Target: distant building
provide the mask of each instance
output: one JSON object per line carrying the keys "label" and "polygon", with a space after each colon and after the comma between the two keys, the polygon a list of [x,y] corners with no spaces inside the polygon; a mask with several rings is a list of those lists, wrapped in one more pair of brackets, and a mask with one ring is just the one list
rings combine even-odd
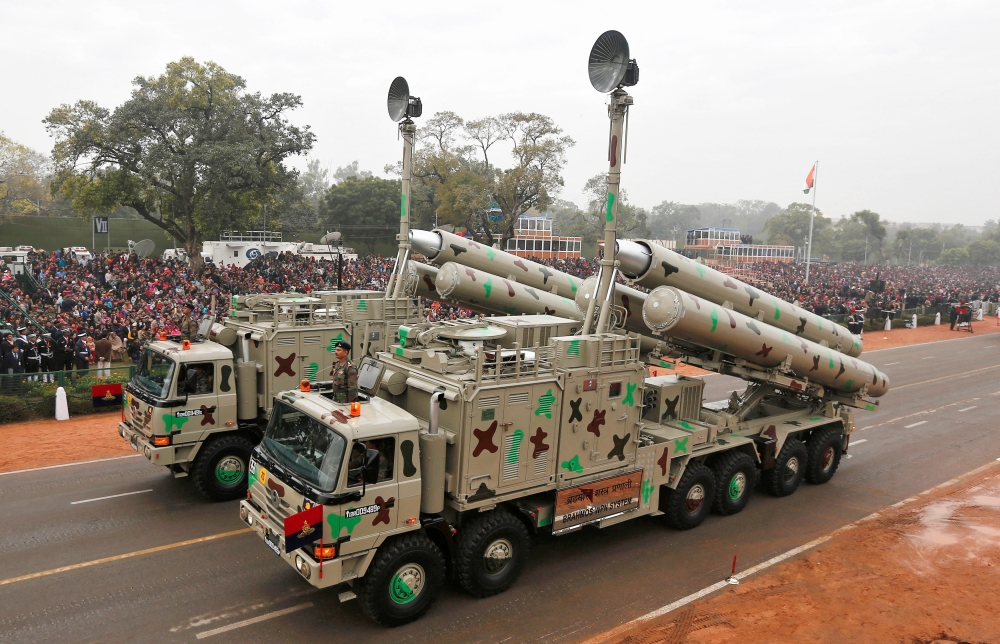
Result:
{"label": "distant building", "polygon": [[507,240],[506,251],[519,257],[549,259],[565,259],[581,257],[582,238],[558,236],[553,234],[553,220],[549,216],[525,214],[519,217],[514,230],[514,237]]}
{"label": "distant building", "polygon": [[793,262],[795,258],[795,246],[753,244],[751,235],[741,235],[738,228],[720,227],[704,227],[688,230],[684,250],[701,257],[709,264],[728,265],[743,263],[774,262]]}

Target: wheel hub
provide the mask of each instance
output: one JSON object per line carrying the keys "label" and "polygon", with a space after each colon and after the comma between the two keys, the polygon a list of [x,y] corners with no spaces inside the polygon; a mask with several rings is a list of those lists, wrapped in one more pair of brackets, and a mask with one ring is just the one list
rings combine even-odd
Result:
{"label": "wheel hub", "polygon": [[821,464],[823,470],[828,471],[832,465],[835,455],[835,450],[833,446],[829,446],[824,452],[822,457]]}
{"label": "wheel hub", "polygon": [[501,538],[489,544],[484,552],[484,566],[487,572],[492,575],[499,573],[504,569],[513,557],[513,545],[506,539]]}
{"label": "wheel hub", "polygon": [[797,456],[793,456],[787,460],[784,470],[784,477],[786,481],[791,481],[797,476],[800,466],[799,460]]}
{"label": "wheel hub", "polygon": [[425,571],[418,563],[408,563],[399,569],[394,575],[390,583],[390,597],[396,604],[406,604],[414,600],[421,593],[425,580]]}
{"label": "wheel hub", "polygon": [[736,501],[740,499],[746,490],[747,482],[747,477],[743,471],[738,472],[731,478],[729,486],[729,495],[731,500]]}
{"label": "wheel hub", "polygon": [[705,495],[705,488],[700,484],[696,484],[690,488],[686,496],[685,503],[687,512],[690,514],[695,514],[701,507],[704,501]]}
{"label": "wheel hub", "polygon": [[216,478],[221,485],[230,486],[236,484],[242,479],[244,471],[244,465],[243,460],[234,455],[228,455],[219,460],[216,466],[215,473]]}

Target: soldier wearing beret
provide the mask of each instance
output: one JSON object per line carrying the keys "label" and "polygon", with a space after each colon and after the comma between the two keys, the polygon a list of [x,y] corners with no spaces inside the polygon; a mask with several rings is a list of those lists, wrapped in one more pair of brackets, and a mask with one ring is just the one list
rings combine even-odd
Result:
{"label": "soldier wearing beret", "polygon": [[197,339],[199,326],[197,322],[191,318],[191,314],[194,307],[190,302],[185,302],[183,305],[184,314],[180,322],[179,328],[183,339],[193,340]]}
{"label": "soldier wearing beret", "polygon": [[356,367],[348,358],[351,348],[351,344],[345,341],[340,341],[335,344],[335,351],[336,361],[331,367],[331,373],[333,384],[333,399],[338,402],[355,402],[358,398],[358,371]]}

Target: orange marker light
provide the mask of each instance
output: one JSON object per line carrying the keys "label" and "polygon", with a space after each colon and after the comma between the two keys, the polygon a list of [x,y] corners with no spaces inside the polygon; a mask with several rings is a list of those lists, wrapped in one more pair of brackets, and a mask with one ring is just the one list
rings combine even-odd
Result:
{"label": "orange marker light", "polygon": [[318,560],[323,560],[335,558],[337,555],[337,546],[324,546],[314,545],[314,559]]}
{"label": "orange marker light", "polygon": [[167,335],[165,331],[160,331],[158,336],[160,341],[166,341],[167,339]]}
{"label": "orange marker light", "polygon": [[154,436],[153,441],[155,446],[167,446],[171,444],[171,435],[165,436]]}
{"label": "orange marker light", "polygon": [[361,402],[352,402],[350,405],[350,414],[353,418],[361,415]]}
{"label": "orange marker light", "polygon": [[190,341],[191,340],[185,339],[182,342],[182,349],[185,350],[189,350],[191,346]]}
{"label": "orange marker light", "polygon": [[307,379],[302,379],[300,383],[300,390],[304,392],[308,392],[311,390],[311,386],[309,380]]}

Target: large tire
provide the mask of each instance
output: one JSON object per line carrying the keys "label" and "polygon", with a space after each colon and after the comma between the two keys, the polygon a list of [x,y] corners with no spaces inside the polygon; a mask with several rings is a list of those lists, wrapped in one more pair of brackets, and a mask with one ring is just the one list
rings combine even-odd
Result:
{"label": "large tire", "polygon": [[678,530],[686,530],[694,528],[701,524],[709,513],[715,496],[715,478],[711,470],[702,464],[690,464],[686,469],[676,489],[664,488],[661,498],[660,509],[664,512],[667,524]]}
{"label": "large tire", "polygon": [[752,458],[744,452],[736,450],[731,450],[720,455],[715,459],[712,469],[715,477],[715,494],[712,511],[720,515],[729,515],[737,513],[745,508],[753,493],[756,470],[756,465]]}
{"label": "large tire", "polygon": [[252,442],[240,435],[224,435],[209,442],[201,448],[193,464],[191,475],[195,487],[209,500],[219,502],[245,497],[247,490],[247,478],[249,462],[253,447]]}
{"label": "large tire", "polygon": [[531,548],[531,539],[528,530],[520,520],[504,509],[478,514],[462,525],[456,537],[454,563],[455,578],[464,590],[477,597],[488,597],[504,591],[514,583],[525,567]]}
{"label": "large tire", "polygon": [[763,487],[771,494],[778,497],[783,497],[792,494],[799,486],[803,479],[807,465],[807,453],[806,446],[799,440],[790,436],[775,459],[774,468],[765,471],[762,479]]}
{"label": "large tire", "polygon": [[374,621],[384,626],[394,627],[416,620],[428,609],[437,597],[445,577],[445,560],[439,548],[424,534],[413,532],[389,539],[379,548],[365,575],[354,583],[354,589],[363,612]]}
{"label": "large tire", "polygon": [[805,475],[806,480],[813,484],[823,484],[831,480],[838,468],[841,460],[843,445],[843,433],[836,428],[829,427],[814,431],[807,444],[808,454],[808,463]]}

